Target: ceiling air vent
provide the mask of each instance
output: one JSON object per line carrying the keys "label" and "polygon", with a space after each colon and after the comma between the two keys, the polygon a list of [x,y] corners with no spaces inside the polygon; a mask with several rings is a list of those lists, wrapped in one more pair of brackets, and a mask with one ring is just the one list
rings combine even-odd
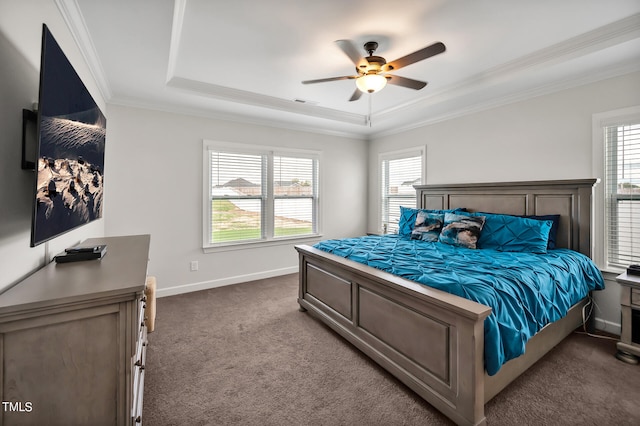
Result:
{"label": "ceiling air vent", "polygon": [[296,98],[297,99],[293,99],[293,102],[302,104],[315,105],[316,105],[320,102],[316,101],[313,101]]}

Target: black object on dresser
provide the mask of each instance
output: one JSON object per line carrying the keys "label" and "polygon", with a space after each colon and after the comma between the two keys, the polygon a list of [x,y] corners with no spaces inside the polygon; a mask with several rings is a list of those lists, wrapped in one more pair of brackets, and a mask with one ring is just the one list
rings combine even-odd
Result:
{"label": "black object on dresser", "polygon": [[627,269],[627,274],[629,275],[633,275],[640,276],[640,265],[633,264],[635,265],[630,265]]}

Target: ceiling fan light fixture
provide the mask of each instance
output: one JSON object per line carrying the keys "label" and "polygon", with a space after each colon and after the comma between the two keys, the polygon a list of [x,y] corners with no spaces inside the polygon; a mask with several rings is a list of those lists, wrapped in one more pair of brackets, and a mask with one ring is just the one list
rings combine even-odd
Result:
{"label": "ceiling fan light fixture", "polygon": [[367,93],[371,93],[378,92],[386,86],[387,82],[386,77],[380,74],[366,74],[356,79],[356,85],[361,92]]}

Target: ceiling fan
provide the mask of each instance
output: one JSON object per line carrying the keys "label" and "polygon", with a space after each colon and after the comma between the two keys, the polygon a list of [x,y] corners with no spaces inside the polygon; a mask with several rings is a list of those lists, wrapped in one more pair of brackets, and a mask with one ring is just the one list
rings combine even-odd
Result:
{"label": "ceiling fan", "polygon": [[374,41],[365,42],[363,48],[370,55],[362,58],[353,42],[349,40],[336,40],[337,45],[351,60],[355,64],[357,75],[334,77],[321,79],[302,81],[302,84],[313,84],[340,80],[355,79],[357,87],[349,101],[354,101],[359,99],[363,92],[372,93],[379,91],[388,83],[416,90],[420,90],[428,84],[425,82],[395,75],[388,74],[388,72],[395,71],[401,68],[444,52],[446,48],[444,44],[440,42],[435,43],[410,54],[387,63],[384,57],[372,55],[378,47],[378,43]]}

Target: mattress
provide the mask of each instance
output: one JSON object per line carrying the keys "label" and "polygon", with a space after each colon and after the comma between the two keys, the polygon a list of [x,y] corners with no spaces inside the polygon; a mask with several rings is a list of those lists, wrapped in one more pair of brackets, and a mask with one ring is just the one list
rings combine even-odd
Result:
{"label": "mattress", "polygon": [[499,251],[490,249],[470,249],[437,242],[428,242],[395,235],[384,235],[321,241],[313,247],[393,274],[491,307],[492,311],[485,321],[485,369],[490,376],[496,374],[504,363],[524,353],[526,342],[547,324],[564,317],[572,306],[588,295],[590,291],[604,289],[604,281],[598,268],[586,255],[567,249],[553,249],[544,254]]}

